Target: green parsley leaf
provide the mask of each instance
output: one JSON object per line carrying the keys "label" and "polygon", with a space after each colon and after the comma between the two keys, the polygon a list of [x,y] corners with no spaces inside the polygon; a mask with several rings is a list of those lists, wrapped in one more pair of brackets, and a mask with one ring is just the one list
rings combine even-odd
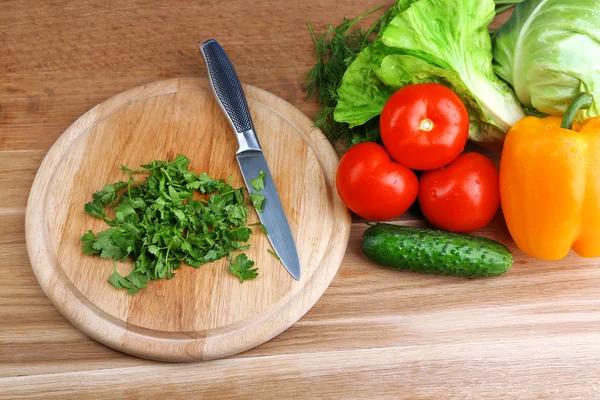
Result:
{"label": "green parsley leaf", "polygon": [[174,186],[169,186],[168,189],[169,196],[172,201],[177,202],[181,200],[181,197],[180,197],[178,192],[172,187]]}
{"label": "green parsley leaf", "polygon": [[253,204],[258,212],[262,213],[265,201],[265,196],[261,194],[254,193],[252,194],[251,195],[251,199]]}
{"label": "green parsley leaf", "polygon": [[116,231],[113,227],[104,231],[99,232],[97,237],[92,245],[93,248],[97,250],[101,250],[109,244],[113,233]]}
{"label": "green parsley leaf", "polygon": [[133,207],[129,202],[121,202],[115,209],[116,222],[122,223],[126,221],[126,220],[129,221],[133,218],[129,218],[136,215],[136,212]]}
{"label": "green parsley leaf", "polygon": [[176,209],[174,209],[172,210],[175,216],[179,221],[183,223],[185,222],[187,218],[185,214],[182,210]]}
{"label": "green parsley leaf", "polygon": [[127,280],[127,279],[123,277],[118,273],[116,269],[115,269],[113,273],[109,279],[108,278],[108,282],[112,284],[115,288],[119,289],[124,288],[130,288],[131,286]]}
{"label": "green parsley leaf", "polygon": [[128,183],[121,181],[113,184],[108,184],[104,186],[103,190],[95,192],[93,195],[94,200],[99,200],[101,203],[106,205],[113,202],[117,196],[117,190],[127,187]]}
{"label": "green parsley leaf", "polygon": [[175,159],[175,160],[169,163],[168,164],[173,168],[179,171],[183,172],[187,172],[190,161],[187,157],[181,154],[178,154]]}
{"label": "green parsley leaf", "polygon": [[258,268],[252,268],[254,265],[254,261],[248,259],[247,255],[244,252],[236,256],[235,261],[230,261],[230,270],[232,274],[236,275],[239,279],[240,283],[242,283],[246,280],[253,279],[258,276]]}
{"label": "green parsley leaf", "polygon": [[247,225],[249,226],[260,226],[261,231],[266,234],[268,235],[268,233],[267,229],[264,224],[261,223],[263,222],[259,222],[251,224]]}
{"label": "green parsley leaf", "polygon": [[112,258],[115,260],[121,260],[127,256],[127,252],[122,249],[118,246],[111,240],[103,247],[101,252],[100,257],[105,259]]}
{"label": "green parsley leaf", "polygon": [[268,235],[268,233],[267,229],[264,224],[260,223],[260,227],[263,232],[264,233]]}
{"label": "green parsley leaf", "polygon": [[102,251],[97,249],[96,249],[92,246],[96,238],[95,234],[90,230],[88,232],[83,235],[80,239],[81,242],[83,242],[82,246],[83,248],[84,254],[89,255],[98,254]]}
{"label": "green parsley leaf", "polygon": [[147,248],[147,249],[149,253],[155,255],[155,256],[159,256],[161,252],[161,250],[158,246],[154,245],[152,245]]}
{"label": "green parsley leaf", "polygon": [[243,204],[244,200],[244,195],[243,190],[244,189],[240,188],[234,191],[234,195],[235,203],[238,204]]}
{"label": "green parsley leaf", "polygon": [[112,234],[111,239],[115,245],[116,245],[128,254],[132,251],[135,245],[135,241],[131,234],[125,231],[119,230]]}
{"label": "green parsley leaf", "polygon": [[242,226],[232,231],[233,235],[234,233],[235,240],[245,242],[249,240],[252,231],[248,227]]}
{"label": "green parsley leaf", "polygon": [[271,249],[267,249],[267,252],[273,256],[278,260],[280,260],[280,258],[277,253],[276,253],[272,250]]}
{"label": "green parsley leaf", "polygon": [[92,202],[88,202],[90,203],[85,204],[84,209],[85,212],[93,216],[104,219],[107,218],[101,202],[99,199],[96,199]]}
{"label": "green parsley leaf", "polygon": [[134,198],[128,197],[129,202],[133,208],[138,209],[145,209],[147,206],[145,201],[141,198]]}
{"label": "green parsley leaf", "polygon": [[151,279],[147,275],[136,272],[133,272],[126,277],[128,282],[132,287],[128,288],[130,294],[134,294],[136,292],[141,289],[146,288],[147,283]]}
{"label": "green parsley leaf", "polygon": [[246,206],[233,204],[225,207],[225,211],[227,212],[227,218],[231,225],[236,226],[243,224],[246,220],[249,214],[248,208]]}
{"label": "green parsley leaf", "polygon": [[191,257],[186,257],[185,260],[186,264],[187,264],[195,268],[199,268],[201,266],[202,262],[195,258]]}
{"label": "green parsley leaf", "polygon": [[115,288],[119,289],[124,288],[128,288],[126,289],[132,288],[132,286],[128,281],[128,280],[119,274],[116,268],[116,262],[113,261],[113,273],[109,279],[108,278],[108,282],[112,284]]}
{"label": "green parsley leaf", "polygon": [[120,229],[125,232],[127,232],[135,236],[139,235],[141,231],[141,228],[140,228],[133,223],[127,222],[125,222],[120,225]]}
{"label": "green parsley leaf", "polygon": [[266,175],[265,171],[260,170],[260,172],[258,176],[252,179],[251,178],[250,184],[253,189],[257,191],[262,191],[265,187],[264,183],[264,179]]}

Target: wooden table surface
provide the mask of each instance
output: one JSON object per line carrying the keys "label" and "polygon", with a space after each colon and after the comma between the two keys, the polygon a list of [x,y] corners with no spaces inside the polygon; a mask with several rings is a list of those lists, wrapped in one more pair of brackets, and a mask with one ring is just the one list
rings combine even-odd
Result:
{"label": "wooden table surface", "polygon": [[[45,153],[67,127],[94,105],[128,88],[165,78],[206,75],[197,49],[200,42],[213,36],[223,44],[243,81],[277,94],[311,116],[317,108],[313,101],[304,101],[300,83],[315,59],[305,21],[310,20],[318,30],[344,15],[353,16],[382,3],[378,0],[342,1],[235,0],[231,1],[49,1],[4,0],[0,7],[0,343],[0,398],[39,399],[180,398],[256,399],[261,398],[462,398],[598,398],[600,389],[600,271],[595,262],[571,256],[560,262],[542,265],[515,250],[516,264],[504,277],[479,282],[395,272],[373,266],[364,259],[358,247],[365,224],[354,222],[346,257],[333,283],[315,307],[289,330],[262,346],[229,359],[193,364],[165,364],[131,357],[107,348],[84,335],[63,318],[44,295],[32,272],[25,247],[24,216],[30,186]],[[509,244],[511,239],[499,217],[483,233]],[[402,222],[419,225],[407,216]]]}

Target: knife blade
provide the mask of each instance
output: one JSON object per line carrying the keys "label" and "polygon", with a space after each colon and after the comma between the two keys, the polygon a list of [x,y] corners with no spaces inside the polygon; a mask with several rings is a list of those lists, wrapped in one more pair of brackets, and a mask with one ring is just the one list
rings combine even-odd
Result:
{"label": "knife blade", "polygon": [[260,220],[267,230],[267,236],[274,250],[279,257],[283,265],[293,278],[299,281],[301,274],[300,263],[294,239],[265,157],[257,137],[242,87],[234,68],[222,47],[216,40],[210,39],[201,44],[200,50],[207,67],[210,83],[216,99],[232,128],[238,141],[239,147],[236,153],[236,157],[244,180],[249,193],[257,193],[250,185],[251,180],[259,176],[261,170],[265,173],[264,182],[265,188],[259,193],[265,196],[265,202],[261,212],[257,211]]}

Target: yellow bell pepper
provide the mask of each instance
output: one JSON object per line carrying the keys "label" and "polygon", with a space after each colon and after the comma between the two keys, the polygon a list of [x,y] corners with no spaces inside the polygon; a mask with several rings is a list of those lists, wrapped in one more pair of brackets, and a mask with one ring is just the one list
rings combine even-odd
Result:
{"label": "yellow bell pepper", "polygon": [[500,171],[500,187],[502,208],[508,228],[517,246],[528,255],[547,260],[556,260],[565,257],[571,248],[579,255],[585,257],[600,257],[600,117],[591,118],[569,129],[576,113],[582,108],[590,106],[592,99],[590,95],[582,94],[571,105],[563,119],[553,116],[545,118],[526,117],[513,126],[506,137],[502,153]]}

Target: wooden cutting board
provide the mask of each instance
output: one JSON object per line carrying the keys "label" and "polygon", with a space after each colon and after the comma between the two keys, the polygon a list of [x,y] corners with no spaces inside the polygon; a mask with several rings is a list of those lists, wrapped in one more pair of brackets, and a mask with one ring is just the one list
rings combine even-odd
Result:
{"label": "wooden cutting board", "polygon": [[[90,229],[96,232],[107,228],[105,223],[84,213],[83,206],[105,184],[126,179],[120,168],[121,164],[134,167],[153,160],[172,158],[179,152],[191,158],[190,169],[219,178],[232,177],[232,186],[244,186],[235,158],[237,143],[205,79],[188,78],[160,81],[126,91],[94,107],[67,129],[46,156],[36,176],[28,202],[26,221],[27,247],[34,272],[43,290],[60,312],[75,326],[97,340],[120,351],[147,358],[171,361],[207,360],[231,355],[254,347],[281,333],[305,314],[321,296],[337,272],[346,248],[350,229],[350,214],[337,195],[334,183],[337,155],[320,131],[313,129],[311,120],[282,99],[252,86],[245,86],[251,114],[298,247],[303,278],[296,282],[275,258],[266,251],[270,248],[266,235],[256,231],[251,238],[252,248],[246,252],[259,268],[259,278],[241,283],[230,273],[226,258],[196,269],[187,266],[179,269],[174,279],[149,282],[149,287],[132,296],[123,290],[116,290],[107,281],[112,272],[112,261],[84,255],[79,238]],[[128,274],[132,262],[118,264],[120,274]],[[259,220],[252,209],[249,224]]]}

